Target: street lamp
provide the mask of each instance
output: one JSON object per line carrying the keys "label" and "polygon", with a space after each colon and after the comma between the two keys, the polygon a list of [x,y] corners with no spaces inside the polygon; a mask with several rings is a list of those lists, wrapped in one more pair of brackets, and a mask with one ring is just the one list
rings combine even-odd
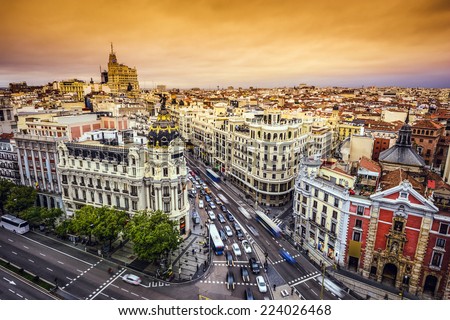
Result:
{"label": "street lamp", "polygon": [[326,266],[325,263],[322,262],[322,267],[321,265],[322,271],[322,281],[321,285],[320,300],[323,300],[324,288],[325,271]]}

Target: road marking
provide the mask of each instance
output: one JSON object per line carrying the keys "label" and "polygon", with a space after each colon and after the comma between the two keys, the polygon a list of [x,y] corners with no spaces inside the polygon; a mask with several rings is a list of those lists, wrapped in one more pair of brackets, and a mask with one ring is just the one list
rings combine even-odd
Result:
{"label": "road marking", "polygon": [[83,263],[87,264],[88,265],[92,266],[92,264],[83,260],[66,253],[43,244],[37,241],[32,239],[25,236],[22,237],[24,237],[30,241],[35,243],[48,249],[54,251],[71,258]]}
{"label": "road marking", "polygon": [[126,292],[129,293],[129,291],[127,289],[122,288],[120,289]]}
{"label": "road marking", "polygon": [[53,272],[53,270],[47,267],[46,269],[52,272]]}
{"label": "road marking", "polygon": [[60,264],[64,265],[64,262],[62,262],[58,260],[57,262]]}
{"label": "road marking", "polygon": [[10,242],[15,242],[13,240],[8,238],[9,243]]}
{"label": "road marking", "polygon": [[133,292],[129,292],[133,295],[139,297],[139,295]]}
{"label": "road marking", "polygon": [[44,253],[40,253],[40,255],[45,257],[46,255]]}
{"label": "road marking", "polygon": [[30,259],[27,260],[30,261],[32,263],[34,263],[34,261]]}
{"label": "road marking", "polygon": [[318,295],[315,291],[311,289],[312,293],[313,292],[317,297]]}
{"label": "road marking", "polygon": [[11,252],[16,255],[17,255],[17,253],[13,251]]}
{"label": "road marking", "polygon": [[22,246],[26,249],[28,249],[30,248],[24,245]]}
{"label": "road marking", "polygon": [[74,280],[73,279],[69,277],[66,276],[66,280],[67,279],[70,281]]}

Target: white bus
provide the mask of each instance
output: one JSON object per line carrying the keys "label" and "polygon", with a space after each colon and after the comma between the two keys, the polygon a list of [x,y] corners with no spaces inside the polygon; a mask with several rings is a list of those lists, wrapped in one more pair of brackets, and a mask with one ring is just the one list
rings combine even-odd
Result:
{"label": "white bus", "polygon": [[12,231],[15,233],[23,234],[29,231],[29,223],[26,221],[11,215],[7,214],[6,214],[1,217],[0,222],[0,226],[5,229]]}

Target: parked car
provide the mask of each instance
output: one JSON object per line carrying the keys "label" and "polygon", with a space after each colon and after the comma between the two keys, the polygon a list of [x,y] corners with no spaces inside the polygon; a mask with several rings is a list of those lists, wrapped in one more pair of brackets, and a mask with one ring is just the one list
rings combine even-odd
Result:
{"label": "parked car", "polygon": [[255,300],[254,297],[253,293],[251,289],[252,288],[246,288],[244,295],[245,299],[248,300]]}
{"label": "parked car", "polygon": [[235,288],[235,277],[233,272],[232,271],[228,271],[227,273],[226,280],[227,289],[230,290],[234,290]]}
{"label": "parked car", "polygon": [[249,254],[250,252],[251,254],[252,250],[250,243],[246,240],[244,240],[242,241],[242,245],[243,247],[245,252]]}
{"label": "parked car", "polygon": [[279,252],[280,256],[284,258],[287,262],[291,264],[295,264],[296,262],[296,261],[286,250],[282,249],[280,249]]}
{"label": "parked car", "polygon": [[218,212],[217,217],[220,223],[224,223],[226,222],[224,217],[220,212],[219,214]]}
{"label": "parked car", "polygon": [[204,208],[204,201],[203,200],[199,200],[198,206],[200,207],[198,208]]}
{"label": "parked car", "polygon": [[216,217],[213,211],[212,210],[208,210],[207,212],[209,217],[211,220],[215,220],[216,218]]}
{"label": "parked car", "polygon": [[234,266],[234,264],[233,257],[231,252],[227,250],[225,253],[226,261],[227,266]]}
{"label": "parked car", "polygon": [[232,246],[233,251],[236,256],[241,256],[242,254],[238,244],[237,243],[233,243]]}
{"label": "parked car", "polygon": [[229,226],[225,226],[224,228],[225,232],[228,237],[232,237],[233,235],[233,233],[230,227]]}
{"label": "parked car", "polygon": [[262,293],[266,293],[267,291],[267,286],[263,277],[264,276],[257,276],[256,279],[256,283],[258,287],[258,290]]}
{"label": "parked car", "polygon": [[259,264],[254,257],[251,257],[249,260],[249,262],[250,268],[253,274],[259,274],[260,272],[260,266]]}
{"label": "parked car", "polygon": [[242,280],[244,282],[249,282],[250,280],[249,271],[246,266],[241,266],[240,269]]}
{"label": "parked car", "polygon": [[128,283],[135,285],[139,285],[141,282],[141,278],[139,276],[132,274],[125,274],[122,278],[122,280]]}

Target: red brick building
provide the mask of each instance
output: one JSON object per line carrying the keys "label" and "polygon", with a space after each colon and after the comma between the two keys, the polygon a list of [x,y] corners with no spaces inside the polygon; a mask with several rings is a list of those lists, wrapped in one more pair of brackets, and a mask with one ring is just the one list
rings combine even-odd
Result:
{"label": "red brick building", "polygon": [[444,136],[445,128],[442,124],[429,120],[421,120],[416,122],[413,126],[412,131],[412,138],[413,146],[421,157],[424,159],[426,165],[431,166],[436,166],[436,161],[438,146],[440,139]]}

